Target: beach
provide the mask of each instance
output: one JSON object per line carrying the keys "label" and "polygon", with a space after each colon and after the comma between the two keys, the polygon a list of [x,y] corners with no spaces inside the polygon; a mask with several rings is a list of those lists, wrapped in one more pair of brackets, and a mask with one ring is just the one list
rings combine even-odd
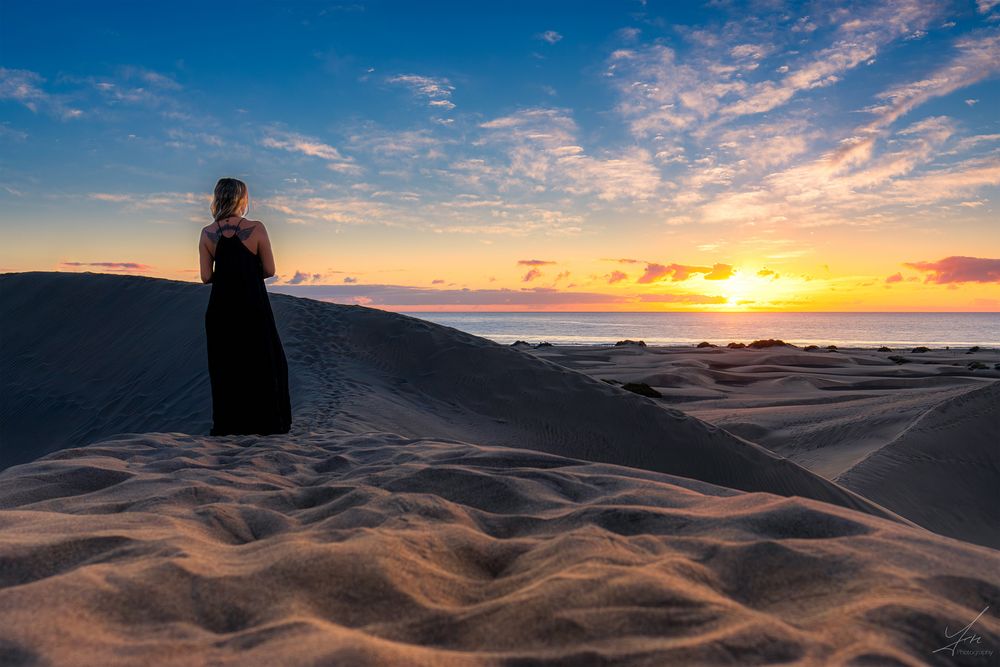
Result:
{"label": "beach", "polygon": [[442,325],[377,309],[270,294],[288,361],[294,425],[287,435],[209,437],[211,410],[203,326],[208,287],[179,281],[89,273],[0,273],[3,328],[0,502],[0,651],[4,664],[323,664],[491,665],[506,664],[988,664],[991,658],[948,650],[950,632],[975,620],[978,649],[1000,651],[1000,537],[995,508],[1000,506],[1000,350],[767,348],[503,345]]}

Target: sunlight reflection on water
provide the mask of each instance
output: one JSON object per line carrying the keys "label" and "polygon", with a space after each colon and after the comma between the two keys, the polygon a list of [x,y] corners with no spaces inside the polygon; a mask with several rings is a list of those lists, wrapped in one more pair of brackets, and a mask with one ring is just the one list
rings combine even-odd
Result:
{"label": "sunlight reflection on water", "polygon": [[1000,346],[1000,313],[466,313],[408,312],[406,314],[487,338],[502,344],[509,344],[520,338],[534,344],[543,340],[555,344],[611,344],[622,339],[640,339],[651,345],[686,345],[706,341],[717,344],[724,344],[732,341],[745,342],[763,338],[777,338],[796,344],[836,345],[850,347],[927,345],[941,347]]}

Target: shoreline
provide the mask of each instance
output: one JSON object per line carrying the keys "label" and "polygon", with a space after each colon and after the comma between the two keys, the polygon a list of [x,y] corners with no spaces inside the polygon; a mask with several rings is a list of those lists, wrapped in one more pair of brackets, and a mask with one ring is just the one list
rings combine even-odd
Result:
{"label": "shoreline", "polygon": [[[992,344],[984,344],[939,346],[929,342],[902,343],[877,343],[861,345],[843,345],[827,341],[802,341],[794,342],[786,341],[786,348],[808,353],[854,352],[893,353],[912,353],[914,347],[928,347],[930,352],[968,352],[974,348],[980,349],[972,352],[1000,352],[1000,343]],[[746,346],[736,349],[754,349],[749,347],[753,341],[730,341],[720,342],[721,339],[699,341],[692,343],[657,343],[621,344],[614,342],[554,343],[544,339],[534,342],[518,339],[511,342],[499,342],[491,338],[487,339],[502,345],[515,346],[519,342],[525,342],[532,348],[551,346],[555,347],[609,349],[622,348],[679,351],[725,349],[731,343],[741,343]],[[702,342],[710,343],[711,347],[697,347]],[[811,345],[816,345],[819,349],[804,349]],[[827,350],[828,345],[834,345],[837,350]],[[880,350],[879,347],[890,347],[890,350]],[[770,349],[782,349],[779,345]]]}

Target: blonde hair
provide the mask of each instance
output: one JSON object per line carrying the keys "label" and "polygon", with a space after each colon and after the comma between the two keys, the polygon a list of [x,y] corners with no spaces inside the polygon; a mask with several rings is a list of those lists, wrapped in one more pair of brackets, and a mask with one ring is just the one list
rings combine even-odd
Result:
{"label": "blonde hair", "polygon": [[248,189],[245,183],[237,179],[231,178],[221,178],[216,184],[210,210],[215,221],[236,215],[247,215],[249,208],[249,196]]}

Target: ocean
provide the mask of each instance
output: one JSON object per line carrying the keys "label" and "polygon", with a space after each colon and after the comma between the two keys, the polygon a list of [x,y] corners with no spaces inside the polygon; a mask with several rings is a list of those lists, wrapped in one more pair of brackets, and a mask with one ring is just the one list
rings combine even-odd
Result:
{"label": "ocean", "polygon": [[643,340],[649,345],[692,345],[704,341],[716,344],[774,338],[800,345],[813,344],[846,347],[894,346],[965,347],[976,345],[987,347],[1000,346],[1000,313],[672,313],[520,312],[516,313],[452,312],[406,312],[407,315],[448,326],[504,344],[521,339],[533,344],[544,341],[559,345],[612,344],[621,339]]}

